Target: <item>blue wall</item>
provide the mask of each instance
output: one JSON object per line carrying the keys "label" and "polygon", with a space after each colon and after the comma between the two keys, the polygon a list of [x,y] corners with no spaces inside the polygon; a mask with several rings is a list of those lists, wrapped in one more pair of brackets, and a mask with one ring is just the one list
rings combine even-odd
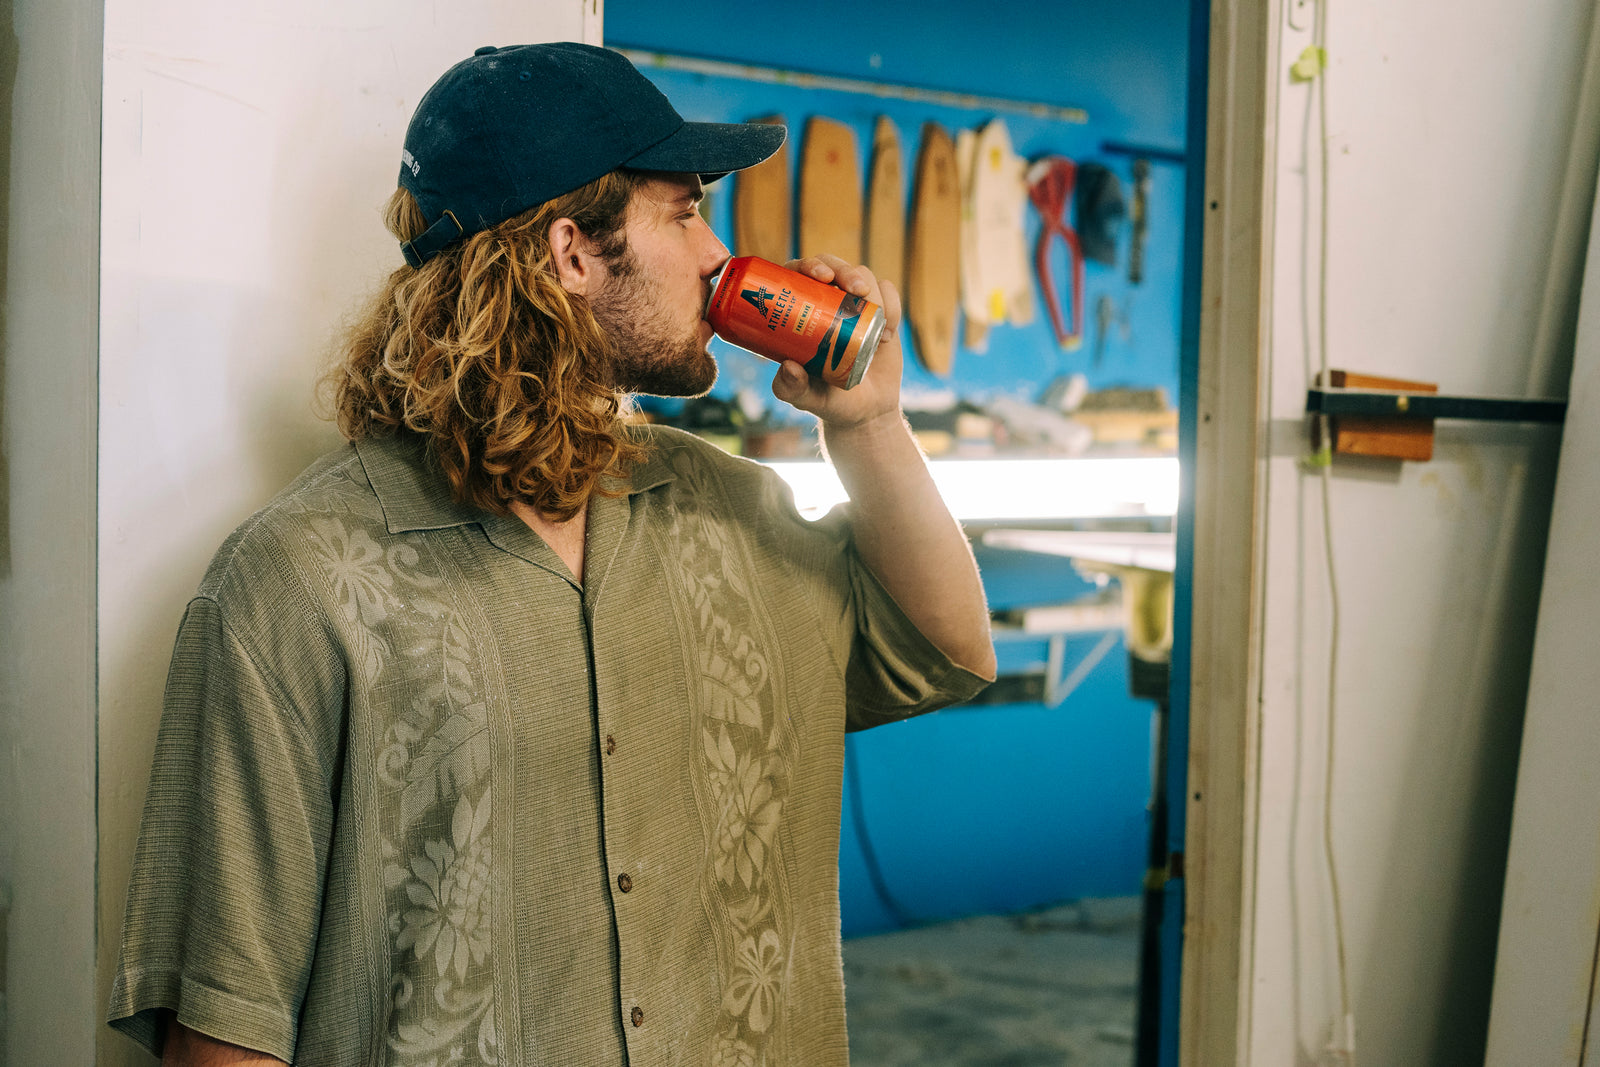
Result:
{"label": "blue wall", "polygon": [[[1149,777],[1150,705],[1127,697],[1126,655],[1119,644],[1060,708],[1018,704],[958,709],[851,736],[840,879],[846,936],[977,912],[1018,910],[1072,897],[1138,893],[1143,875]],[[779,10],[715,0],[686,10],[637,0],[610,0],[605,13],[608,45],[1084,108],[1090,122],[1076,125],[1004,113],[1016,150],[1028,159],[1047,153],[1107,165],[1119,176],[1131,208],[1133,157],[1108,150],[1109,144],[1130,144],[1180,155],[1185,151],[1188,0],[1049,3],[1001,18],[997,7],[938,0],[917,5],[914,19],[895,14],[886,6],[824,2]],[[1031,326],[995,328],[983,355],[958,348],[953,373],[946,381],[907,361],[907,394],[949,389],[977,402],[1002,394],[1035,400],[1051,380],[1064,373],[1083,372],[1093,385],[1163,386],[1177,400],[1182,283],[1184,168],[1158,158],[1153,164],[1144,282],[1135,287],[1127,279],[1129,226],[1123,225],[1116,266],[1087,264],[1083,347],[1065,352],[1056,346],[1041,302]],[[908,177],[924,121],[938,121],[952,132],[984,124],[994,113],[652,69],[649,74],[689,120],[736,121],[779,112],[797,137],[809,115],[825,115],[855,128],[865,175],[873,122],[887,114],[899,127]],[[979,551],[988,595],[996,608],[1067,600],[1090,591],[1065,562],[1021,553]],[[721,396],[743,388],[767,395],[771,364],[718,342]],[[1098,364],[1094,305],[1102,293],[1112,298],[1122,319],[1107,332]],[[1002,672],[1044,655],[1042,639],[1001,645]],[[712,185],[711,222],[726,240],[731,234],[731,188]],[[1098,634],[1068,639],[1068,667],[1097,643]],[[871,842],[872,870],[853,811]],[[1029,250],[1039,222],[1030,208]],[[1057,284],[1069,278],[1064,264],[1056,265]]]}
{"label": "blue wall", "polygon": [[[982,14],[992,8],[943,0],[918,5],[915,20],[891,14],[886,6],[817,2],[804,7],[804,26],[763,16],[764,9],[717,0],[694,7],[692,19],[675,7],[632,0],[607,3],[605,36],[609,45],[1085,108],[1091,121],[1078,125],[1003,113],[1017,152],[1029,160],[1048,153],[1102,163],[1117,173],[1131,207],[1133,158],[1103,150],[1107,143],[1135,144],[1178,153],[1183,152],[1187,5],[1177,0],[1143,0],[1122,4],[1054,4],[1007,21]],[[958,348],[953,376],[946,381],[907,361],[907,394],[950,388],[977,402],[1001,393],[1033,400],[1060,373],[1084,372],[1092,385],[1163,386],[1176,402],[1183,218],[1183,170],[1159,161],[1152,169],[1145,281],[1136,287],[1127,281],[1128,225],[1124,226],[1117,265],[1087,264],[1082,348],[1063,352],[1055,343],[1042,302],[1028,327],[996,327],[984,355]],[[848,124],[856,131],[863,176],[868,171],[873,122],[886,114],[899,128],[908,182],[924,121],[937,121],[953,132],[982,125],[996,113],[658,69],[646,71],[689,120],[739,121],[777,112],[785,115],[796,143],[809,115],[823,115]],[[773,371],[768,363],[716,342],[724,371],[718,394],[751,387],[764,395]],[[731,235],[731,182],[712,186],[712,224],[725,238]],[[1114,300],[1119,321],[1106,333],[1098,364],[1094,307],[1101,294]],[[1062,255],[1052,269],[1059,288],[1070,278]],[[1031,207],[1027,213],[1030,256],[1039,226]],[[815,27],[846,27],[850,32],[816,33]],[[791,164],[798,166],[798,143],[791,144]]]}
{"label": "blue wall", "polygon": [[[1152,705],[1128,699],[1121,641],[1060,707],[1024,704],[959,708],[850,736],[849,758],[854,762],[846,795],[841,858],[841,891],[846,935],[972,914],[1019,911],[1081,896],[1129,895],[1138,892],[1145,860]],[[1101,634],[1069,637],[1065,649],[1068,668],[1096,648]],[[891,903],[872,884],[862,844],[864,827]]]}

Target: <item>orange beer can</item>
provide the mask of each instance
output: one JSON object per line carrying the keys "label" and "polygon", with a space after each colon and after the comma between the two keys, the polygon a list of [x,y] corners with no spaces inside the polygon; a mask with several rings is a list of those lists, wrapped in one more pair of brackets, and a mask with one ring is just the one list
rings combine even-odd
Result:
{"label": "orange beer can", "polygon": [[771,360],[799,362],[811,376],[849,390],[860,381],[879,342],[886,320],[882,307],[863,298],[757,257],[734,257],[725,265],[710,297],[706,319],[718,337]]}

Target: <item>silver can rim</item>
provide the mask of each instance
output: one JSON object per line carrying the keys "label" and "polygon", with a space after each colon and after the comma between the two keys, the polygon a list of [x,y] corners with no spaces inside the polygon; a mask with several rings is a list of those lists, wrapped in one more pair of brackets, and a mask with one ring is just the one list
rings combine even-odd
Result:
{"label": "silver can rim", "polygon": [[861,347],[852,365],[846,381],[842,387],[848,390],[855,387],[861,381],[875,352],[886,324],[886,316],[882,306],[877,306],[870,320],[863,335]]}

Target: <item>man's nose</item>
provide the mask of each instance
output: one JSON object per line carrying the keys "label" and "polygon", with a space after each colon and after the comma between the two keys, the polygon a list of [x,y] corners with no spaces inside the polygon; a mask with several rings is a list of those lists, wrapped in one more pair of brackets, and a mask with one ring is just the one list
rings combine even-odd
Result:
{"label": "man's nose", "polygon": [[731,257],[728,249],[707,224],[702,223],[702,239],[703,245],[701,252],[702,273],[704,277],[709,277],[717,273]]}

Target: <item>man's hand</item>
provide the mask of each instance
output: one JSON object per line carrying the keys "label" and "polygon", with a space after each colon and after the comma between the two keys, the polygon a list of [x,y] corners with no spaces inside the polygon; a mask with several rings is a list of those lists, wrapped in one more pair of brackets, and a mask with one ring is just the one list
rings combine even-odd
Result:
{"label": "man's hand", "polygon": [[893,284],[880,286],[870,271],[832,256],[817,256],[791,263],[790,267],[882,305],[887,321],[871,363],[855,389],[844,390],[810,378],[797,363],[783,362],[773,383],[774,396],[821,418],[823,446],[851,500],[851,520],[857,552],[909,618],[950,660],[987,679],[995,677],[996,663],[983,588],[966,537],[945,506],[899,408],[903,358],[900,340],[901,302]]}
{"label": "man's hand", "polygon": [[828,426],[841,428],[888,416],[898,421],[903,358],[900,337],[902,310],[900,295],[892,283],[880,283],[867,267],[849,264],[835,255],[820,255],[788,263],[789,268],[874,302],[883,308],[886,320],[878,344],[862,380],[849,391],[810,377],[797,362],[782,361],[772,387],[773,395],[799,409],[816,415]]}

